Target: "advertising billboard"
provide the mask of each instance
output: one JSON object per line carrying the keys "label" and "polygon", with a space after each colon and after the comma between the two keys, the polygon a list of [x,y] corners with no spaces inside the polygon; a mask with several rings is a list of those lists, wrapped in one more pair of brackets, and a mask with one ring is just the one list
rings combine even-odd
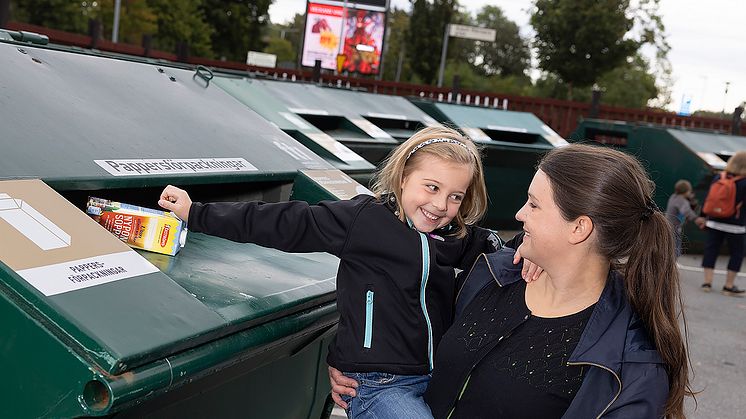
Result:
{"label": "advertising billboard", "polygon": [[385,13],[371,10],[353,9],[348,9],[345,20],[344,45],[343,52],[346,57],[343,67],[344,71],[366,74],[377,74],[380,66],[384,35]]}
{"label": "advertising billboard", "polygon": [[342,2],[320,0],[324,3],[308,2],[301,60],[301,66],[313,67],[316,60],[320,60],[322,69],[337,70],[337,54],[343,54],[345,58],[341,69],[350,73],[369,74],[378,74],[380,68],[383,45],[386,14],[385,9],[374,5],[355,3],[356,8],[349,7],[345,9]]}
{"label": "advertising billboard", "polygon": [[321,67],[325,69],[336,69],[336,57],[340,50],[340,37],[342,33],[342,28],[344,20],[344,7],[326,4],[312,3],[308,3],[301,64],[310,67],[314,66],[316,60],[321,60]]}

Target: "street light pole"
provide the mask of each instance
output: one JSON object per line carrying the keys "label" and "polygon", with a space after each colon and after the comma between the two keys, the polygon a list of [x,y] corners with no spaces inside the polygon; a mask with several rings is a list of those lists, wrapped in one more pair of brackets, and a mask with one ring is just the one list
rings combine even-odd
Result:
{"label": "street light pole", "polygon": [[115,0],[114,19],[112,33],[112,40],[113,44],[118,42],[118,38],[119,24],[120,16],[121,0]]}
{"label": "street light pole", "polygon": [[445,65],[447,53],[448,42],[450,27],[450,23],[445,26],[442,51],[440,64],[437,87],[442,87]]}

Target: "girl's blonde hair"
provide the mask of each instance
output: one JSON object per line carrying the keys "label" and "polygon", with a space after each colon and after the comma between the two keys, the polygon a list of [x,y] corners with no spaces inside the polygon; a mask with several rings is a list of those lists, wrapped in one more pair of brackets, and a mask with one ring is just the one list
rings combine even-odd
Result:
{"label": "girl's blonde hair", "polygon": [[732,156],[728,159],[725,170],[727,172],[737,176],[741,176],[746,175],[746,151],[738,151]]}
{"label": "girl's blonde hair", "polygon": [[[417,168],[425,155],[431,155],[452,163],[470,165],[472,172],[472,178],[461,204],[458,214],[454,218],[458,227],[457,237],[464,237],[466,233],[465,226],[475,224],[484,216],[487,208],[487,195],[480,152],[474,142],[451,128],[443,127],[427,127],[417,132],[393,151],[382,163],[373,180],[372,190],[377,198],[391,193],[395,196],[398,207],[399,218],[404,222],[405,217],[401,202],[401,186],[404,178]],[[422,143],[434,139],[457,140],[460,144],[449,142],[436,142],[422,146],[412,154],[412,150]]]}

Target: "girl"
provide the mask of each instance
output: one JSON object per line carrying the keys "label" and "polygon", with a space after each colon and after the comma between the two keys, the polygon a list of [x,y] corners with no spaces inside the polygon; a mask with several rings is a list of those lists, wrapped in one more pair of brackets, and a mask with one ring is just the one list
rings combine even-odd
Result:
{"label": "girl", "polygon": [[169,185],[162,193],[158,204],[187,221],[191,230],[242,242],[250,242],[284,251],[301,252],[325,251],[341,258],[337,276],[337,301],[340,318],[338,332],[329,349],[328,364],[359,381],[356,398],[348,398],[348,417],[429,417],[431,412],[422,399],[433,368],[433,354],[443,334],[452,321],[456,288],[454,268],[468,269],[479,254],[495,250],[501,242],[492,232],[472,226],[486,213],[487,197],[479,151],[473,143],[452,129],[436,127],[421,130],[394,150],[377,174],[373,189],[375,196],[361,195],[347,201],[328,201],[313,205],[298,201],[275,203],[254,202],[201,204],[192,202],[185,191]]}

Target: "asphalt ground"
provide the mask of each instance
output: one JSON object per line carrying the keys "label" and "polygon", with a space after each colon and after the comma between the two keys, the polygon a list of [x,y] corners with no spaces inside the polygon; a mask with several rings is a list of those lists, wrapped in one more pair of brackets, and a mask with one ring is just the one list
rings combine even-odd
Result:
{"label": "asphalt ground", "polygon": [[[683,255],[678,259],[684,308],[688,331],[689,349],[693,374],[692,381],[693,389],[699,392],[696,397],[696,407],[693,399],[687,398],[685,405],[687,417],[694,419],[746,419],[746,298],[725,296],[720,292],[725,280],[725,266],[728,258],[722,255],[718,260],[712,292],[707,293],[700,291],[700,286],[703,281],[703,273],[700,267],[701,255]],[[739,273],[735,284],[741,288],[746,288],[746,273]],[[336,419],[346,418],[344,411],[336,406],[331,418]]]}

